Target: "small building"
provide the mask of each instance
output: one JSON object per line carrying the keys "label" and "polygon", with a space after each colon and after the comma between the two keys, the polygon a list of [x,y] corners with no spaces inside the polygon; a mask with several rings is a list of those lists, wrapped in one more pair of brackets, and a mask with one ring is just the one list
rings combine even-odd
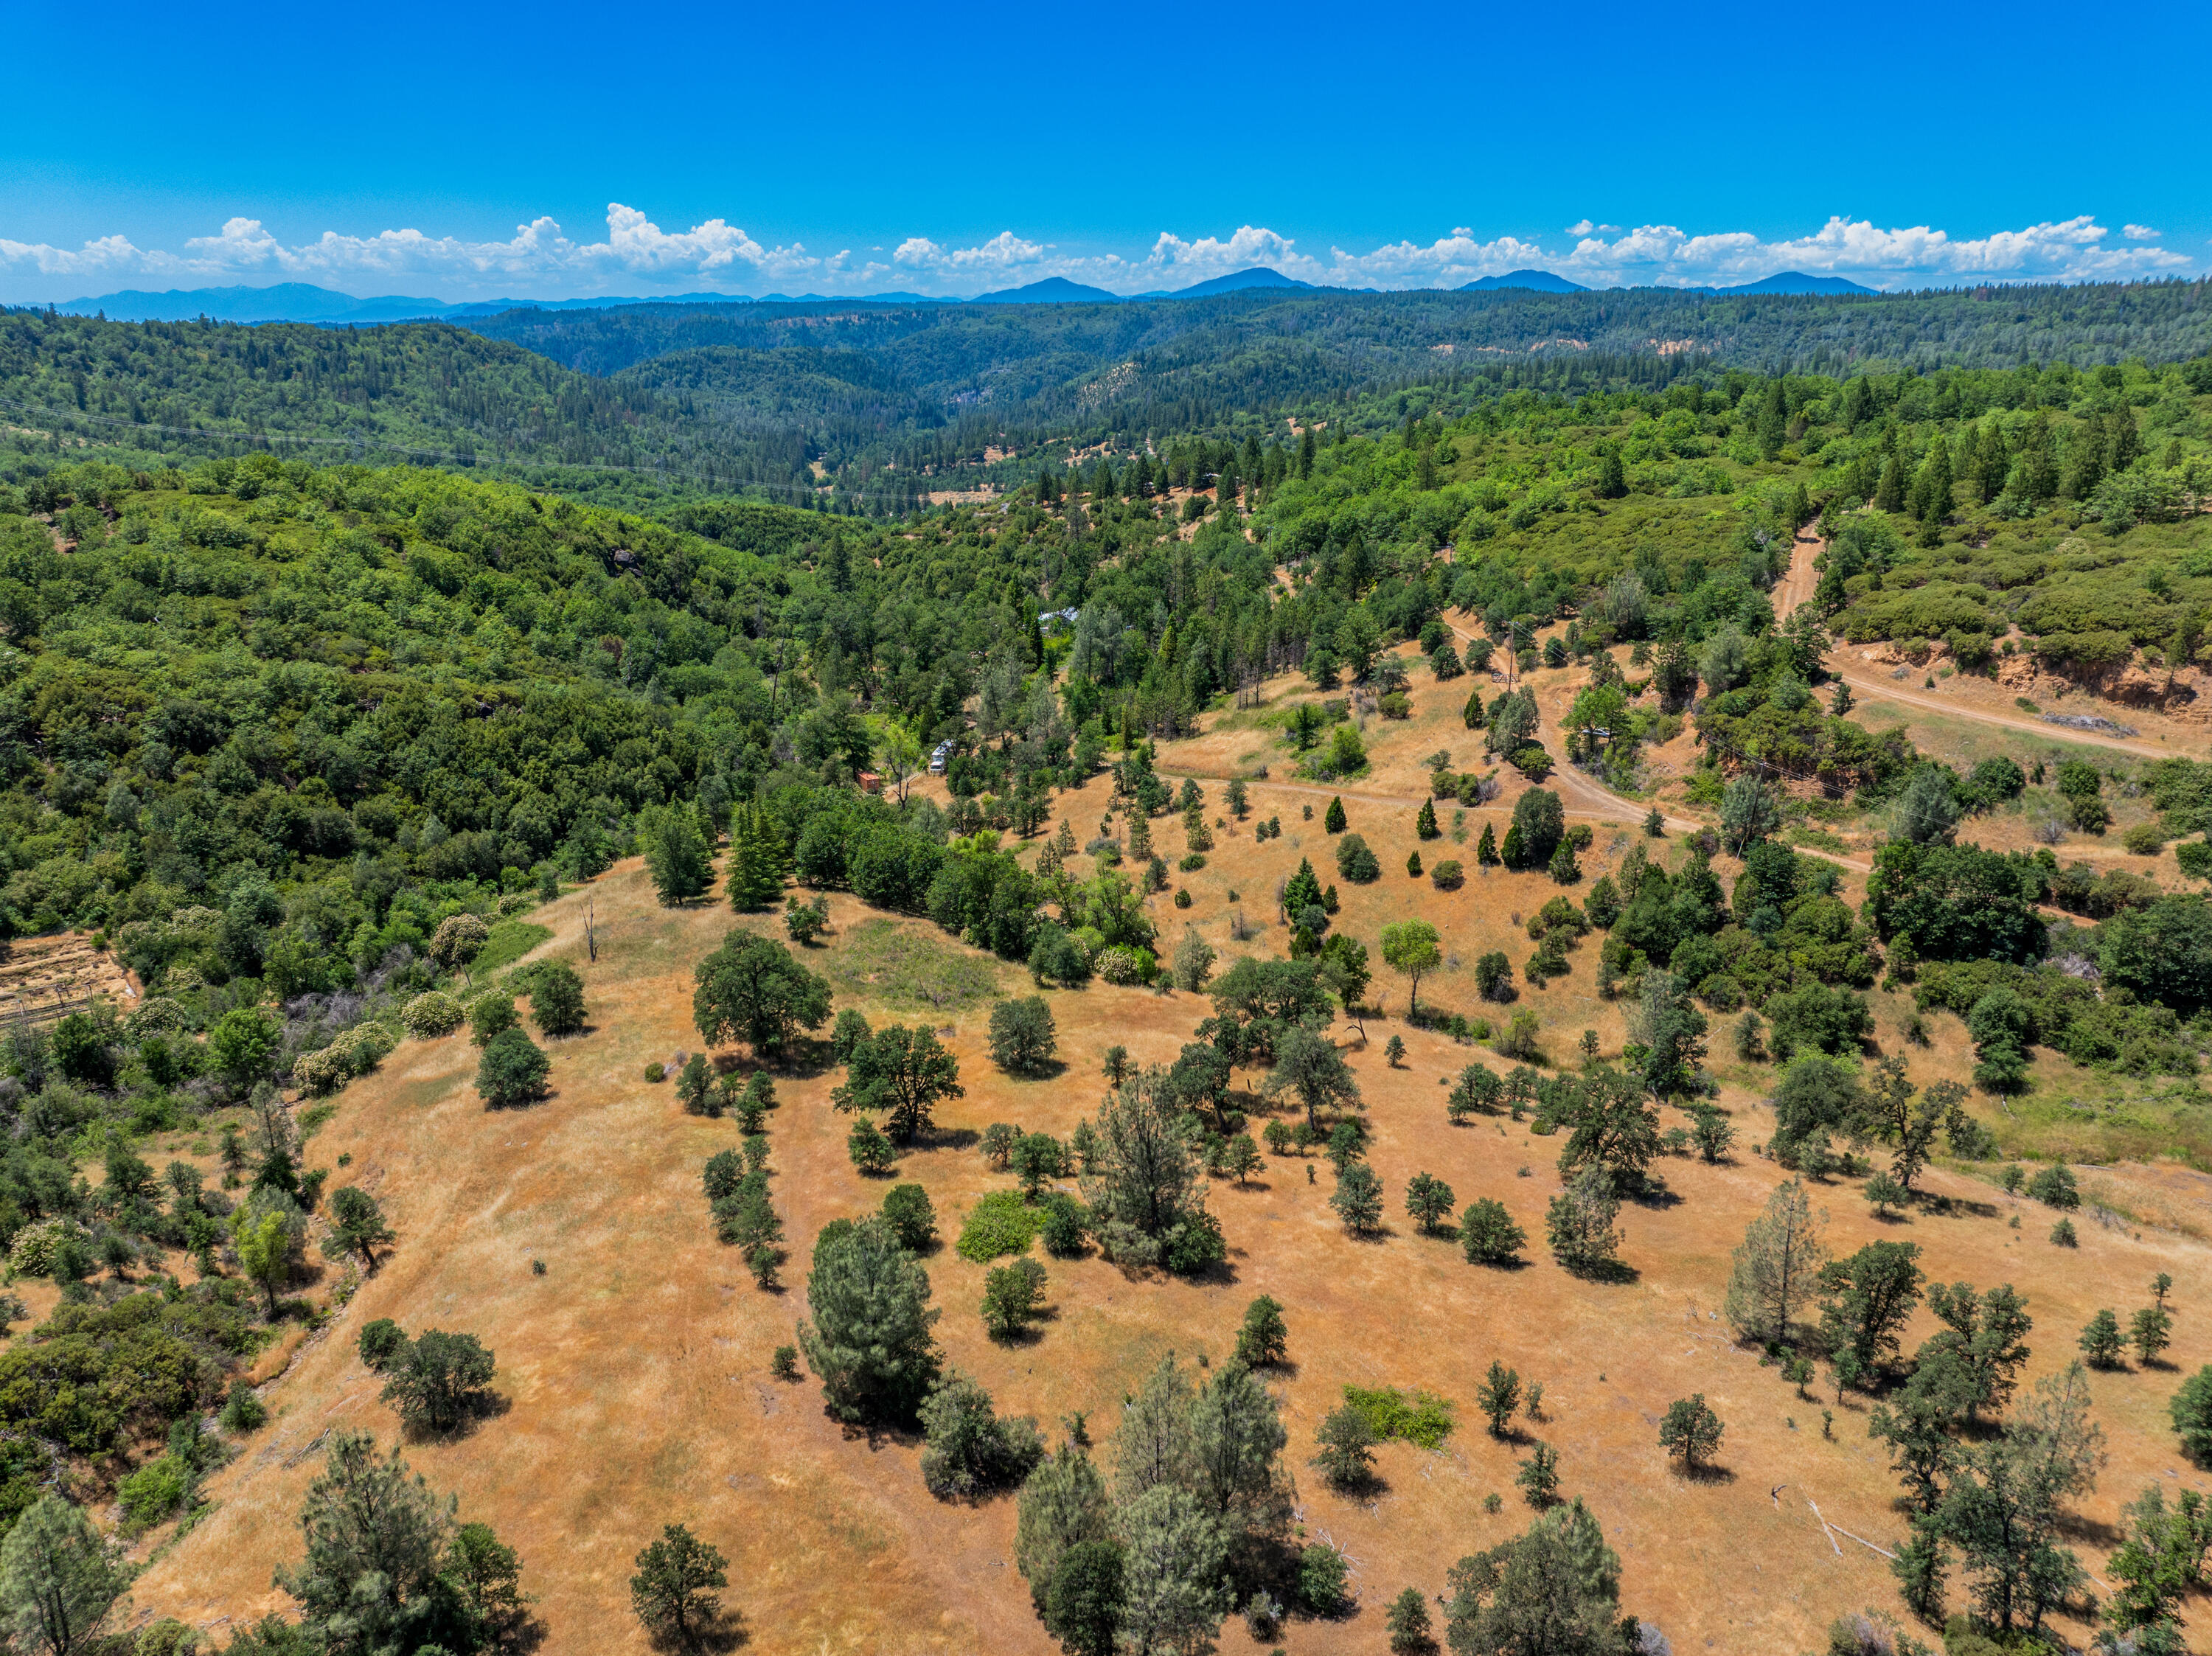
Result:
{"label": "small building", "polygon": [[880,794],[883,788],[883,779],[878,773],[864,770],[858,773],[857,781],[861,792],[869,794]]}

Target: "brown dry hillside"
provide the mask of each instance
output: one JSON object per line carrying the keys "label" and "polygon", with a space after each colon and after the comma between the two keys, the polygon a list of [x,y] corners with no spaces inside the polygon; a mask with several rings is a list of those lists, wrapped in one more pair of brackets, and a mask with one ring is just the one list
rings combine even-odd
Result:
{"label": "brown dry hillside", "polygon": [[[626,1594],[632,1556],[666,1522],[684,1520],[730,1556],[730,1594],[758,1652],[1049,1651],[1011,1560],[1014,1501],[943,1505],[924,1491],[914,1441],[848,1435],[824,1416],[815,1384],[772,1380],[769,1358],[803,1313],[805,1259],[823,1222],[874,1206],[885,1187],[850,1168],[830,1071],[778,1074],[771,1167],[791,1252],[787,1292],[764,1293],[713,1235],[698,1178],[703,1160],[738,1137],[732,1123],[690,1117],[643,1069],[697,1046],[688,1016],[691,967],[737,922],[720,907],[661,910],[634,864],[594,883],[600,958],[584,960],[581,892],[545,908],[546,944],[584,973],[593,1028],[553,1048],[553,1097],[532,1110],[487,1113],[473,1095],[468,1036],[407,1044],[344,1094],[309,1158],[376,1191],[401,1240],[349,1307],[265,1388],[274,1418],[210,1485],[218,1508],[155,1562],[136,1589],[137,1611],[220,1628],[286,1604],[270,1573],[301,1552],[294,1514],[331,1430],[396,1431],[353,1343],[369,1318],[473,1332],[498,1353],[501,1409],[456,1441],[411,1445],[412,1465],[520,1550],[550,1653],[643,1649]],[[1390,1020],[1336,1029],[1363,1087],[1392,1217],[1382,1235],[1354,1240],[1328,1210],[1326,1164],[1276,1157],[1248,1188],[1218,1180],[1210,1198],[1231,1245],[1226,1272],[1195,1284],[1085,1259],[1048,1262],[1052,1314],[1028,1344],[990,1343],[976,1313],[984,1270],[943,1247],[928,1259],[947,1360],[1051,1430],[1078,1410],[1109,1445],[1122,1398],[1164,1351],[1220,1361],[1247,1302],[1266,1292],[1286,1307],[1294,1367],[1278,1375],[1307,1532],[1334,1538],[1355,1559],[1358,1609],[1340,1623],[1292,1624],[1282,1644],[1316,1653],[1382,1648],[1382,1606],[1407,1584],[1437,1593],[1452,1562],[1526,1526],[1512,1478],[1527,1446],[1491,1440],[1472,1407],[1480,1374],[1497,1356],[1547,1388],[1538,1433],[1562,1451],[1565,1491],[1589,1500],[1622,1558],[1624,1607],[1663,1629],[1677,1651],[1809,1649],[1839,1611],[1897,1602],[1884,1557],[1905,1528],[1863,1397],[1802,1398],[1717,1318],[1731,1249],[1782,1174],[1749,1149],[1765,1137],[1759,1068],[1720,1063],[1742,1143],[1732,1163],[1662,1162],[1669,1199],[1624,1211],[1630,1283],[1595,1284],[1563,1273],[1540,1245],[1558,1143],[1496,1118],[1449,1126],[1440,1080],[1493,1053]],[[2141,1305],[2154,1272],[2172,1272],[2179,1314],[2170,1367],[2097,1375],[2093,1390],[2112,1455],[2069,1540],[2100,1574],[2121,1505],[2148,1483],[2206,1487],[2179,1453],[2164,1411],[2181,1375],[2212,1360],[2212,1255],[2182,1230],[2204,1211],[2209,1181],[2172,1166],[2110,1174],[2092,1193],[2171,1227],[2081,1217],[2078,1251],[2050,1245],[2051,1213],[1957,1170],[1927,1176],[1953,1207],[1884,1225],[1845,1183],[1817,1191],[1838,1253],[1880,1236],[1917,1241],[1933,1278],[2021,1287],[2036,1322],[2028,1380],[2063,1368],[2094,1313]],[[1065,1073],[1018,1083],[990,1066],[984,1041],[991,992],[1029,992],[1027,975],[957,945],[924,920],[886,918],[840,895],[814,966],[838,982],[838,1004],[947,1028],[967,1091],[898,1171],[927,1186],[948,1240],[980,1195],[1008,1186],[971,1143],[994,1120],[1065,1135],[1097,1102],[1099,1053],[1119,1042],[1145,1063],[1170,1059],[1206,1010],[1200,997],[1105,986],[1050,994]],[[1447,895],[1405,876],[1423,754],[1449,742],[1443,716],[1423,704],[1347,803],[1387,870],[1376,886],[1345,889],[1340,925],[1372,944],[1383,921],[1416,912],[1436,919],[1460,966],[1423,986],[1424,998],[1474,1011],[1470,966],[1483,949],[1529,954],[1517,923],[1557,889],[1540,875],[1492,872]],[[1192,920],[1230,957],[1231,916],[1265,925],[1243,949],[1279,951],[1271,892],[1304,853],[1330,876],[1316,794],[1257,785],[1256,815],[1281,814],[1285,837],[1262,846],[1230,823],[1183,912],[1152,900],[1165,945]],[[1425,1387],[1457,1403],[1460,1424],[1437,1453],[1388,1446],[1378,1495],[1348,1501],[1305,1469],[1316,1425],[1348,1383]],[[1407,1177],[1420,1170],[1507,1205],[1535,1240],[1518,1271],[1471,1267],[1450,1241],[1417,1234],[1400,1204]],[[1582,945],[1569,978],[1526,995],[1557,1063],[1586,1026],[1617,1054],[1621,1014],[1594,992],[1595,942]],[[1671,1400],[1701,1392],[1728,1423],[1715,1474],[1686,1482],[1660,1454],[1656,1424]],[[1164,772],[1224,775],[1265,737],[1227,731],[1162,754]],[[1952,1020],[1934,1052],[1911,1053],[1915,1079],[1962,1074],[1971,1060]],[[1103,782],[1062,801],[1086,840],[1107,808]],[[1599,824],[1589,874],[1616,864],[1629,830]],[[1907,1003],[1876,993],[1879,1042],[1893,1050]],[[1405,995],[1377,960],[1376,992],[1396,1011]],[[1182,831],[1172,816],[1154,827],[1172,861]],[[1260,1649],[1232,1619],[1223,1649]],[[1390,1033],[1407,1040],[1403,1069],[1383,1060]],[[1504,822],[1511,793],[1468,822]]]}

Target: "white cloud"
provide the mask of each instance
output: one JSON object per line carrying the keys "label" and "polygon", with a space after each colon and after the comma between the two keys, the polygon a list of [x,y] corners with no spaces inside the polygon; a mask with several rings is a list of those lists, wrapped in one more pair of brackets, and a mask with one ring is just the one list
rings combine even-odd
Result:
{"label": "white cloud", "polygon": [[1893,288],[1993,280],[2076,280],[2143,276],[2194,267],[2186,257],[2156,245],[2157,230],[2128,223],[2117,236],[2089,215],[1966,238],[1929,226],[1887,228],[1837,215],[1809,234],[1770,240],[1747,231],[1692,232],[1662,223],[1626,229],[1583,220],[1565,248],[1504,234],[1485,241],[1467,226],[1426,244],[1404,240],[1356,251],[1336,246],[1312,252],[1271,227],[1243,224],[1229,235],[1159,234],[1143,253],[1066,249],[1006,230],[975,245],[950,245],[918,234],[895,242],[889,258],[857,258],[851,248],[817,257],[800,240],[769,247],[722,217],[665,231],[636,208],[611,203],[603,240],[575,241],[550,216],[518,226],[507,240],[477,241],[402,227],[358,237],[332,231],[294,246],[243,215],[173,250],[143,248],[118,234],[70,248],[0,239],[0,287],[26,297],[64,299],[118,286],[206,286],[301,280],[363,294],[415,291],[447,297],[543,296],[808,286],[823,292],[866,293],[896,284],[963,294],[1060,276],[1123,293],[1176,288],[1259,264],[1316,284],[1364,288],[1448,288],[1522,267],[1544,268],[1591,286],[1729,284],[1787,270],[1846,276],[1871,286]]}

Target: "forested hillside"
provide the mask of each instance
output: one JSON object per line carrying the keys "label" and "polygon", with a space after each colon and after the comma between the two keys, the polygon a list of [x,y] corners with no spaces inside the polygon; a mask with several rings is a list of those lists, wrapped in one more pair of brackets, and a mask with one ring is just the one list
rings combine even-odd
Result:
{"label": "forested hillside", "polygon": [[2171,362],[2212,349],[2202,283],[2172,282],[1855,297],[1711,295],[1650,289],[1565,294],[1245,291],[1203,298],[1096,305],[636,305],[602,310],[513,311],[470,322],[335,330],[295,325],[126,325],[16,310],[0,326],[0,401],[20,447],[87,443],[127,464],[295,442],[316,462],[414,463],[484,469],[609,504],[641,506],[744,487],[775,501],[896,515],[935,488],[1017,485],[1101,445],[1125,454],[1183,435],[1279,437],[1286,417],[1327,418],[1377,387],[1437,385],[1445,394],[1648,392],[1720,370],[1826,375]]}
{"label": "forested hillside", "polygon": [[33,310],[0,312],[0,418],[17,448],[64,457],[88,448],[129,466],[265,450],[321,465],[364,462],[496,472],[574,495],[627,505],[750,486],[787,504],[811,499],[808,439],[800,427],[744,428],[704,417],[688,397],[563,369],[543,356],[446,324],[405,324],[358,329],[283,324],[117,323]]}

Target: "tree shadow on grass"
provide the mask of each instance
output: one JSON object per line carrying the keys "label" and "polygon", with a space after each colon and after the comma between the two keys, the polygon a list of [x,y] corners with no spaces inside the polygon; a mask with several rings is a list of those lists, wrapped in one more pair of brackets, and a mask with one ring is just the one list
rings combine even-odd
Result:
{"label": "tree shadow on grass", "polygon": [[1728,1486],[1738,1481],[1738,1474],[1731,1469],[1709,1463],[1682,1467],[1679,1474],[1686,1481],[1705,1486]]}
{"label": "tree shadow on grass", "polygon": [[1571,1274],[1583,1281],[1608,1285],[1630,1285],[1640,1281],[1640,1272],[1634,1267],[1619,1259],[1595,1263],[1577,1267],[1566,1267]]}
{"label": "tree shadow on grass", "polygon": [[931,1148],[959,1150],[972,1149],[980,1142],[981,1134],[972,1128],[935,1128],[911,1141],[913,1146],[927,1145]]}
{"label": "tree shadow on grass", "polygon": [[501,1419],[513,1411],[514,1400],[500,1392],[489,1390],[472,1394],[464,1405],[459,1419],[449,1427],[439,1428],[425,1422],[403,1422],[402,1435],[411,1443],[456,1443],[472,1437],[484,1421]]}
{"label": "tree shadow on grass", "polygon": [[650,1647],[668,1656],[724,1656],[750,1643],[742,1612],[724,1604],[708,1624],[696,1629],[688,1640],[671,1630],[658,1631],[649,1636]]}

